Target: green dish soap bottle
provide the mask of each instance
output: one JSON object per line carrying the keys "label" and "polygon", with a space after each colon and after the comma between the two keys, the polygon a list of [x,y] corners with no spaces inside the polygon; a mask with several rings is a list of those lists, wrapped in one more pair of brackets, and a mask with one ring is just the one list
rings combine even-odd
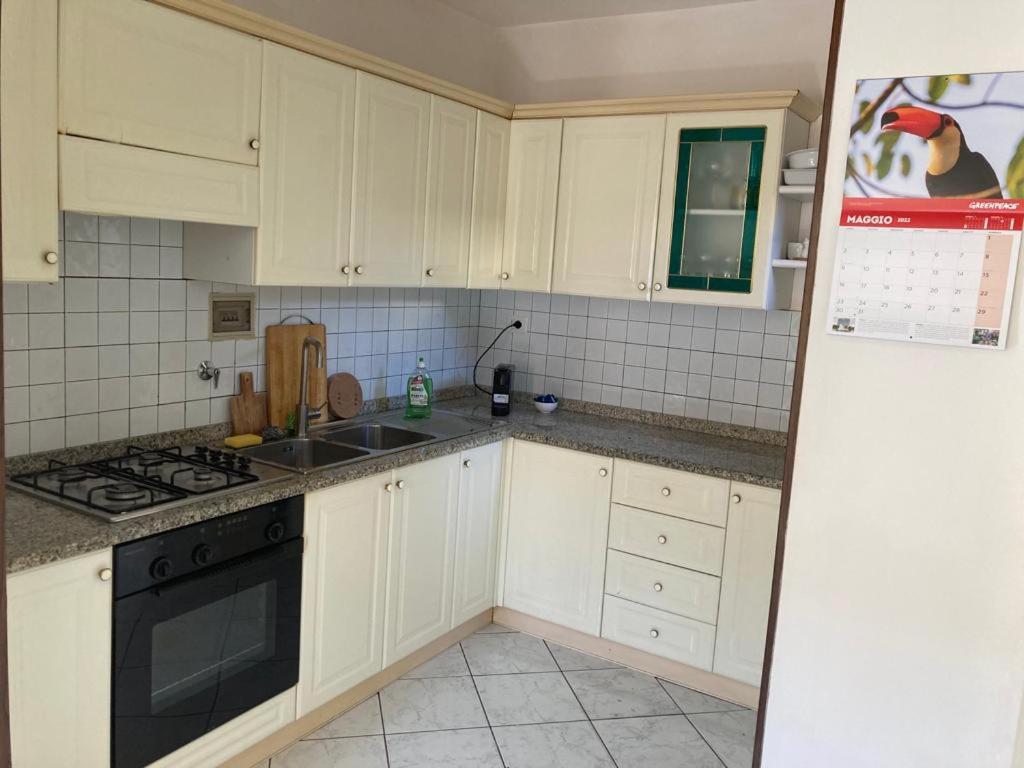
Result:
{"label": "green dish soap bottle", "polygon": [[408,377],[407,390],[407,403],[405,418],[410,419],[422,419],[431,417],[431,403],[433,391],[432,379],[426,368],[424,360],[421,356],[417,361],[416,370]]}

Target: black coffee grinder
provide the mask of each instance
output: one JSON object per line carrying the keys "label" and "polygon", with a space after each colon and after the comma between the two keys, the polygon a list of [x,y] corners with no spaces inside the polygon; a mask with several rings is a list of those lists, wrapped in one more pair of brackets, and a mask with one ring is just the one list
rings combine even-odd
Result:
{"label": "black coffee grinder", "polygon": [[491,398],[491,415],[495,417],[505,417],[510,416],[512,401],[514,366],[507,364],[500,364],[494,367],[492,382],[492,390],[488,391],[477,383],[477,369],[484,356],[490,351],[505,332],[511,329],[522,329],[522,321],[515,320],[499,332],[488,346],[480,355],[473,368],[473,385]]}

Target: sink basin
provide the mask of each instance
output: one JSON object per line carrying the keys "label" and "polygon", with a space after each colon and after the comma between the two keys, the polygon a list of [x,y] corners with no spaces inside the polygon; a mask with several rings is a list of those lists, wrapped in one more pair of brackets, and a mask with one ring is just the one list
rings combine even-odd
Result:
{"label": "sink basin", "polygon": [[348,445],[343,445],[308,439],[288,439],[244,449],[238,452],[255,460],[300,472],[307,472],[342,463],[367,456],[367,452]]}
{"label": "sink basin", "polygon": [[434,440],[433,435],[376,423],[368,423],[329,431],[320,435],[321,439],[329,441],[333,444],[342,444],[377,451],[385,451],[398,449]]}

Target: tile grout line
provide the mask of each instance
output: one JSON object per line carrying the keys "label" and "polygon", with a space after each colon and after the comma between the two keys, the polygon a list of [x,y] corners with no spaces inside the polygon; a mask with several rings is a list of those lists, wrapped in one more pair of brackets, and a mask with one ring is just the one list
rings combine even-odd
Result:
{"label": "tile grout line", "polygon": [[503,768],[507,765],[498,743],[485,706],[476,683],[476,679],[469,664],[466,654],[461,641],[457,644],[461,654],[469,672],[469,676],[471,680],[487,724],[487,727],[490,733],[500,762]]}
{"label": "tile grout line", "polygon": [[385,759],[387,768],[391,767],[387,739],[387,733],[383,714],[382,703],[379,690],[375,695],[378,705],[378,709],[381,719],[382,736],[385,752]]}
{"label": "tile grout line", "polygon": [[[575,690],[568,679],[565,671],[561,667],[556,660],[554,661],[567,685],[587,719],[588,723],[604,749],[614,767],[618,768],[618,764],[597,728],[594,725],[593,720],[583,704]],[[550,655],[555,659],[551,652],[549,642],[545,639],[543,641]]]}
{"label": "tile grout line", "polygon": [[[725,761],[718,753],[700,730],[692,721],[680,705],[679,709],[682,715],[707,746],[712,753],[719,761],[722,764],[723,768],[727,768]],[[663,681],[659,678],[655,677],[660,687],[669,697],[674,703],[675,700],[664,686]]]}

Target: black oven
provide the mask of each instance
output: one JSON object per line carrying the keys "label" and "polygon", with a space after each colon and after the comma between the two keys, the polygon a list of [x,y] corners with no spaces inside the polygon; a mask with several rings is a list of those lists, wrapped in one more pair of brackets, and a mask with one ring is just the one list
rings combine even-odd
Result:
{"label": "black oven", "polygon": [[303,507],[302,497],[296,497],[120,545],[114,549],[114,575],[112,687],[112,764],[118,768],[141,768],[295,685],[298,680]]}

